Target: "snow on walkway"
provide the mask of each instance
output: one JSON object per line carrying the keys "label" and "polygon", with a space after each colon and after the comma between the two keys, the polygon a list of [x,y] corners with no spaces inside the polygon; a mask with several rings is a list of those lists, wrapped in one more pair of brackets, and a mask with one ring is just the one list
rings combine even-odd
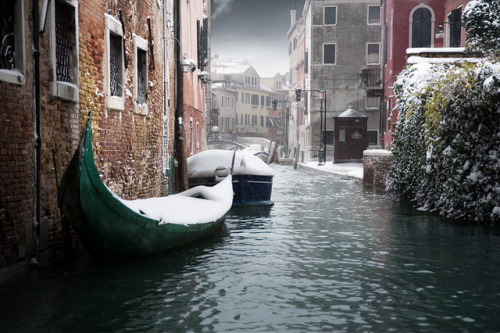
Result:
{"label": "snow on walkway", "polygon": [[363,180],[363,163],[334,163],[331,161],[327,161],[326,164],[319,166],[317,161],[312,161],[304,163],[300,163],[300,166],[303,167],[320,171],[339,175],[348,177]]}

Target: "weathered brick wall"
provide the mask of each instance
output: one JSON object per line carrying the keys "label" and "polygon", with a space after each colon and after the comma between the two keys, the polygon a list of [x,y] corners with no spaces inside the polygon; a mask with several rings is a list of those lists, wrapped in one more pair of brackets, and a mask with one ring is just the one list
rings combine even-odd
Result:
{"label": "weathered brick wall", "polygon": [[[48,30],[40,37],[41,129],[41,176],[40,199],[41,207],[38,259],[42,263],[60,256],[63,252],[63,238],[60,213],[57,204],[57,192],[56,161],[60,162],[63,172],[68,164],[76,148],[89,111],[92,115],[93,138],[96,164],[106,184],[118,194],[126,198],[141,198],[160,195],[162,172],[163,70],[163,35],[162,10],[155,1],[110,1],[91,0],[79,2],[79,102],[69,102],[53,97],[49,92],[50,72],[49,62],[50,48]],[[34,143],[34,87],[31,20],[31,1],[25,1],[26,57],[26,85],[18,85],[0,81],[0,273],[9,267],[28,262],[35,252],[33,232],[35,194],[34,190],[35,168]],[[124,19],[126,55],[128,64],[124,77],[125,108],[122,112],[106,109],[104,83],[105,12],[118,18],[120,8]],[[149,57],[148,76],[148,115],[135,113],[132,99],[134,67],[133,33],[153,44],[153,48],[148,48]],[[151,23],[151,35],[149,34],[148,17]],[[173,121],[170,129],[169,135],[173,135]],[[168,111],[173,114],[172,106]]]}
{"label": "weathered brick wall", "polygon": [[365,150],[363,155],[364,159],[363,164],[363,184],[371,186],[377,189],[384,190],[386,189],[386,181],[388,173],[391,167],[392,161],[392,156],[390,152],[382,149],[376,150]]}
{"label": "weathered brick wall", "polygon": [[[19,85],[0,81],[0,228],[0,272],[3,268],[15,265],[23,261],[32,254],[32,218],[34,213],[33,190],[34,174],[33,107],[32,103],[26,103],[26,101],[33,101],[33,76],[31,70],[26,75],[26,85]],[[26,67],[31,69],[33,65],[32,58],[27,57]],[[25,16],[26,21],[30,20],[29,9]],[[27,44],[31,45],[31,38],[27,38]]]}
{"label": "weathered brick wall", "polygon": [[[105,31],[104,20],[104,12],[119,19],[119,10],[121,10],[124,24],[124,41],[126,50],[125,57],[128,65],[124,74],[125,108],[121,111],[106,109],[104,97],[99,98],[100,114],[94,116],[93,124],[96,135],[94,139],[97,166],[105,183],[117,194],[128,199],[143,198],[160,194],[161,170],[162,160],[161,156],[163,99],[163,74],[162,53],[161,10],[154,10],[157,2],[147,1],[134,2],[124,1],[114,2],[103,8],[100,1],[85,2],[89,15],[80,12],[80,33],[92,37],[93,41],[80,46],[87,49],[88,55],[97,55],[101,58],[97,60],[91,56],[81,65],[88,71],[95,72],[101,77],[104,72],[103,60]],[[135,61],[133,51],[133,34],[153,43],[153,55],[149,47],[148,86],[148,114],[144,115],[134,112],[133,89],[133,78]],[[104,78],[88,83],[85,93],[90,99],[89,105],[96,99],[95,92],[101,92],[105,95]],[[151,19],[151,40],[150,38],[147,17]]]}

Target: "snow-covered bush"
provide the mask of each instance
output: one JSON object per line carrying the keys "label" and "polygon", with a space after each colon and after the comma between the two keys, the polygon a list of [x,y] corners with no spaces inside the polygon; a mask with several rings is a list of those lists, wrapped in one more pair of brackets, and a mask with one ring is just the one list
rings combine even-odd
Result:
{"label": "snow-covered bush", "polygon": [[491,53],[500,57],[500,0],[474,0],[469,3],[464,10],[463,17],[466,33],[466,43],[468,48],[474,50],[481,50],[487,53]]}
{"label": "snow-covered bush", "polygon": [[500,64],[483,61],[478,63],[434,64],[422,63],[406,68],[399,76],[394,86],[397,101],[398,117],[392,149],[394,160],[388,182],[388,189],[397,196],[413,200],[420,209],[434,211],[448,217],[491,223],[500,222]]}

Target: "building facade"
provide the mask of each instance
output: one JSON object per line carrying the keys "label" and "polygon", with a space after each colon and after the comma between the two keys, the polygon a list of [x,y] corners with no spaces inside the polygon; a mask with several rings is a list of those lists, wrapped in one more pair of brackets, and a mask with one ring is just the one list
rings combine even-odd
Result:
{"label": "building facade", "polygon": [[[284,132],[282,128],[284,112],[279,111],[285,108],[286,90],[286,79],[280,74],[262,77],[245,59],[221,59],[215,56],[212,60],[211,75],[213,98],[213,114],[217,114],[217,125],[219,133],[236,135],[242,137],[263,137],[275,141],[280,139],[279,134]],[[273,110],[273,100],[280,101],[276,106],[276,110]]]}
{"label": "building facade", "polygon": [[[29,263],[37,265],[59,257],[64,253],[64,239],[69,236],[74,242],[78,242],[77,235],[63,231],[62,217],[57,205],[58,184],[79,142],[84,124],[91,113],[95,162],[104,183],[116,194],[127,200],[172,193],[175,114],[181,105],[186,109],[185,118],[195,133],[189,137],[193,152],[203,146],[204,99],[203,70],[208,53],[200,41],[207,40],[207,19],[209,12],[207,1],[192,1],[186,6],[185,2],[166,0],[152,2],[108,1],[90,0],[86,1],[66,0],[42,1],[15,0],[2,2],[0,13],[1,27],[0,78],[0,171],[0,279],[10,272],[27,269]],[[183,52],[188,59],[194,59],[192,68],[180,80],[178,76]],[[178,99],[182,89],[184,99]]]}
{"label": "building facade", "polygon": [[410,48],[438,48],[443,47],[443,37],[439,36],[436,38],[439,26],[445,15],[445,1],[441,0],[429,0],[425,1],[413,0],[383,0],[382,5],[383,37],[384,45],[384,65],[383,77],[384,87],[383,114],[385,114],[385,119],[382,129],[383,132],[382,143],[383,148],[389,149],[393,138],[392,134],[397,117],[397,110],[393,110],[395,102],[391,87],[396,80],[398,75],[406,64],[406,50]]}
{"label": "building facade", "polygon": [[[320,1],[306,0],[301,19],[296,22],[304,25],[304,71],[303,86],[305,122],[304,129],[305,145],[304,160],[317,159],[326,141],[327,159],[331,160],[333,155],[333,118],[348,108],[351,102],[354,108],[368,117],[368,142],[372,145],[380,145],[380,102],[381,82],[368,87],[362,74],[370,71],[370,81],[380,75],[381,53],[381,26],[380,1],[374,0],[326,0]],[[291,63],[292,70],[296,57],[292,52]]]}

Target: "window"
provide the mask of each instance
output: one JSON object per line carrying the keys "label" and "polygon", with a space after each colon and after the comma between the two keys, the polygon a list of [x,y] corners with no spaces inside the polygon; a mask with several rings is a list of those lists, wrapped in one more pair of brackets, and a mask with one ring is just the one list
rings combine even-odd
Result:
{"label": "window", "polygon": [[0,19],[0,80],[16,84],[25,84],[25,45],[24,10],[24,0],[5,0],[1,2]]}
{"label": "window", "polygon": [[270,96],[266,96],[266,107],[270,107],[271,105],[271,98]]}
{"label": "window", "polygon": [[244,104],[244,93],[241,93],[241,103]]}
{"label": "window", "polygon": [[135,73],[134,82],[135,80],[134,89],[134,93],[136,97],[136,101],[134,101],[134,111],[141,114],[147,114],[148,111],[147,106],[148,80],[148,54],[147,50],[148,44],[146,40],[134,34],[134,52],[136,60]]}
{"label": "window", "polygon": [[259,95],[253,94],[251,96],[251,105],[254,106],[258,106],[259,104]]}
{"label": "window", "polygon": [[367,137],[369,146],[370,145],[377,145],[378,143],[378,131],[367,131]]}
{"label": "window", "polygon": [[368,43],[367,46],[367,50],[366,63],[370,65],[379,64],[380,62],[379,50],[380,46],[378,43]]}
{"label": "window", "polygon": [[52,80],[50,83],[50,91],[52,95],[66,100],[77,101],[79,96],[78,86],[79,70],[79,66],[77,20],[77,14],[78,2],[75,0],[59,0],[51,2],[49,15],[51,24],[51,28],[49,32],[50,40],[50,57],[52,76]]}
{"label": "window", "polygon": [[368,6],[368,25],[379,25],[380,23],[380,6]]}
{"label": "window", "polygon": [[366,109],[371,109],[371,110],[380,108],[379,107],[379,97],[366,97]]}
{"label": "window", "polygon": [[324,44],[323,56],[323,60],[324,64],[335,64],[336,58],[336,44]]}
{"label": "window", "polygon": [[224,108],[224,100],[225,100],[223,95],[222,97],[221,95],[221,104],[220,108]]}
{"label": "window", "polygon": [[325,133],[325,140],[327,145],[333,145],[334,141],[334,132],[331,130],[326,130]]}
{"label": "window", "polygon": [[106,76],[107,90],[107,94],[106,103],[108,108],[118,110],[124,110],[124,91],[123,87],[124,83],[124,58],[123,45],[122,26],[120,22],[112,16],[105,14],[106,22],[106,53],[107,67],[105,72]]}
{"label": "window", "polygon": [[305,51],[304,61],[305,65],[304,70],[305,73],[308,73],[308,56],[309,58],[308,50]]}
{"label": "window", "polygon": [[339,142],[346,142],[346,130],[344,129],[339,129]]}
{"label": "window", "polygon": [[264,107],[265,99],[266,98],[262,95],[261,97],[260,104],[261,107]]}
{"label": "window", "polygon": [[249,93],[245,93],[245,104],[250,104],[250,95]]}
{"label": "window", "polygon": [[324,25],[336,25],[337,23],[337,7],[324,7]]}
{"label": "window", "polygon": [[460,47],[461,43],[461,20],[462,12],[461,8],[457,8],[459,9],[452,10],[449,16],[448,15],[449,27],[449,46],[452,47]]}
{"label": "window", "polygon": [[427,47],[431,47],[432,35],[431,28],[432,30],[432,14],[429,9],[421,7],[415,10],[412,16],[411,29],[412,33],[411,34],[411,47],[414,48]]}
{"label": "window", "polygon": [[[235,124],[238,125],[238,115],[236,112],[235,117]],[[233,127],[234,129],[234,126]]]}
{"label": "window", "polygon": [[260,126],[263,127],[264,127],[264,116],[260,116],[260,121],[261,119],[260,124],[261,122]]}

